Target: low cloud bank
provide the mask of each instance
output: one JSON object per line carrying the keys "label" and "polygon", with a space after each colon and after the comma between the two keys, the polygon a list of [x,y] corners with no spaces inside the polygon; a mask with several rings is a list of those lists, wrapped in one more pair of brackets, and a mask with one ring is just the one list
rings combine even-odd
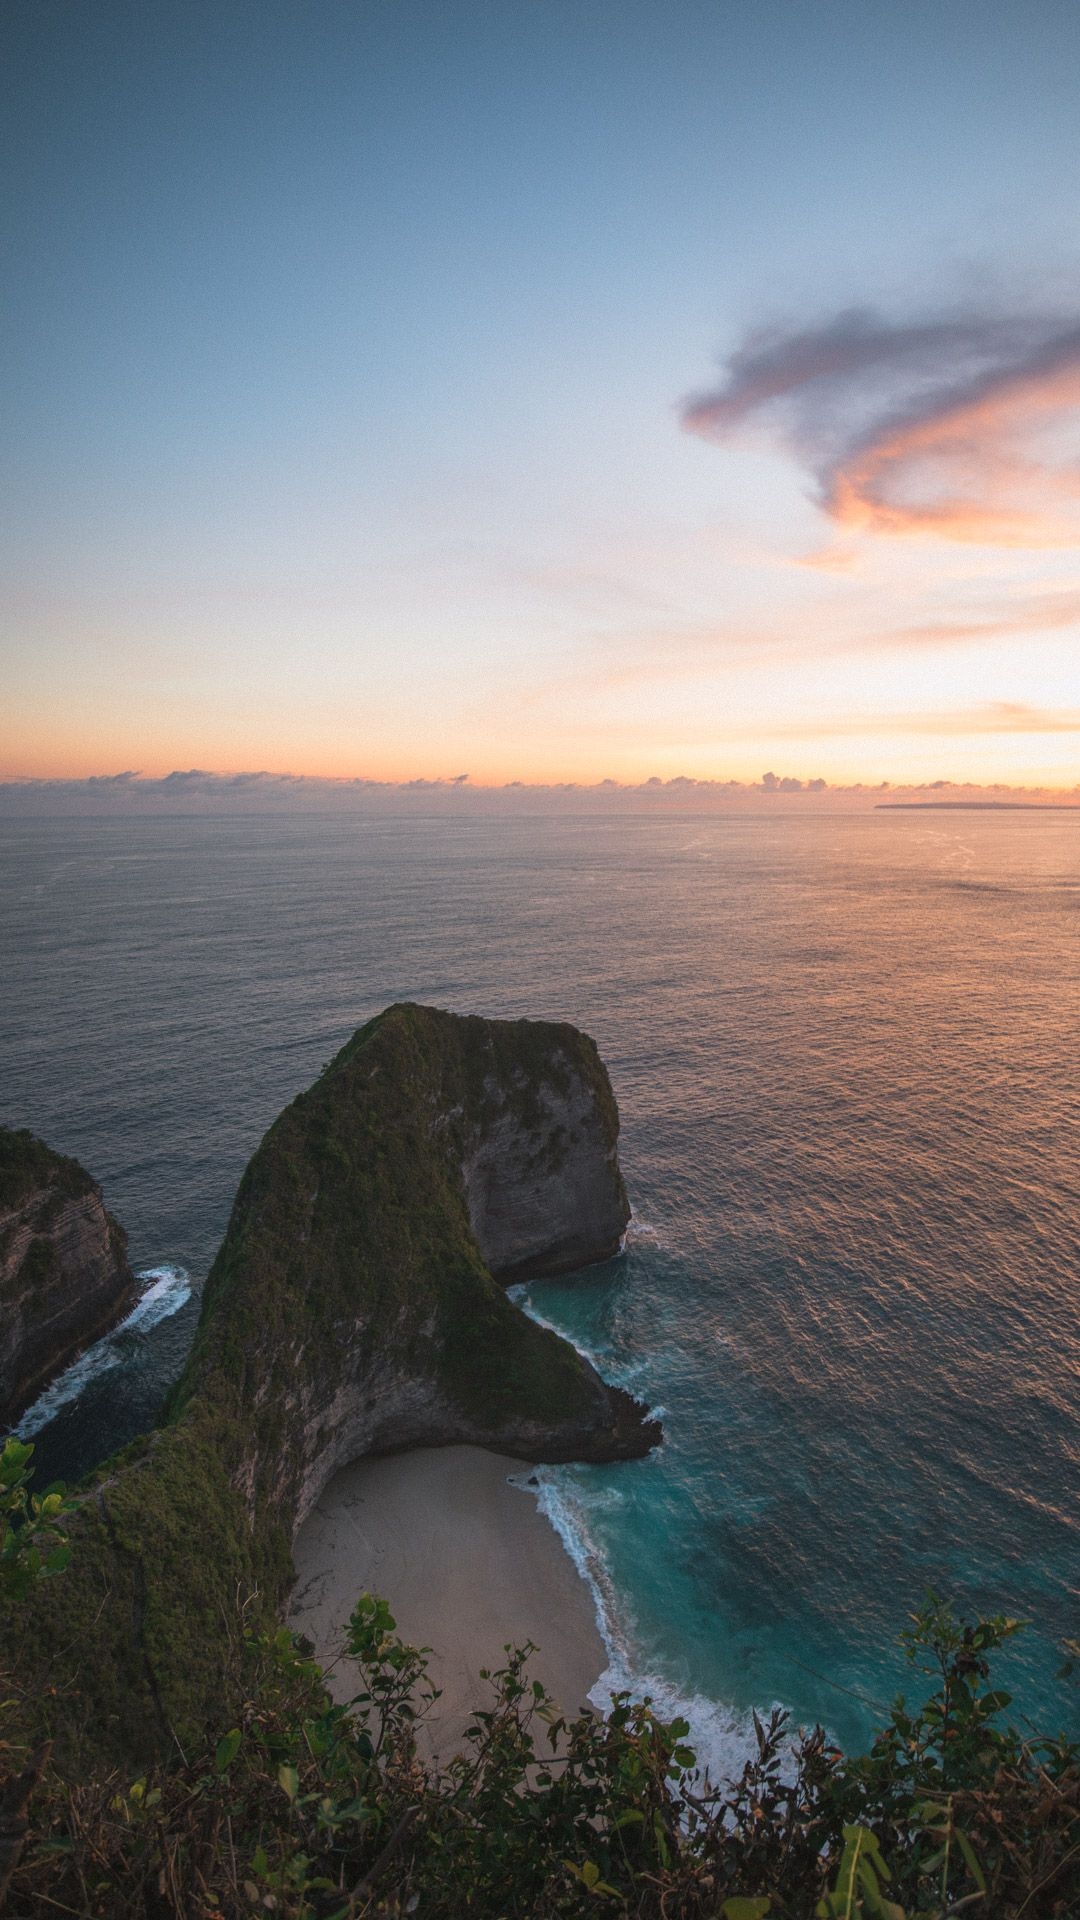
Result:
{"label": "low cloud bank", "polygon": [[1080,805],[1080,784],[1067,790],[938,781],[922,785],[836,784],[768,771],[757,781],[653,777],[639,784],[618,782],[537,784],[518,781],[499,786],[471,785],[467,775],[393,783],[364,778],[334,779],[264,772],[220,773],[194,769],[153,778],[132,771],[77,780],[0,780],[0,818],[64,817],[128,817],[180,814],[206,815],[302,812],[469,815],[568,812],[759,810],[764,806],[814,811],[871,807],[884,801]]}

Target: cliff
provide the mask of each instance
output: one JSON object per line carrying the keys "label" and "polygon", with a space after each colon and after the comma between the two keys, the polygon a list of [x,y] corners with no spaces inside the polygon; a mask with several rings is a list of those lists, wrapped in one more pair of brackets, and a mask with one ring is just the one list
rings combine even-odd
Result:
{"label": "cliff", "polygon": [[534,1460],[611,1459],[646,1450],[638,1413],[565,1342],[531,1322],[507,1300],[496,1279],[584,1264],[616,1252],[629,1212],[616,1154],[618,1112],[594,1044],[569,1026],[485,1021],[407,1005],[394,1008],[359,1032],[318,1079],[274,1124],[244,1176],[222,1248],[207,1283],[201,1327],[174,1406],[209,1405],[238,1412],[243,1439],[230,1470],[252,1516],[271,1514],[290,1537],[336,1468],[369,1452],[468,1441]]}
{"label": "cliff", "polygon": [[208,1279],[194,1348],[157,1431],[104,1470],[82,1508],[71,1569],[36,1599],[32,1653],[57,1685],[56,1661],[64,1664],[62,1732],[129,1758],[201,1734],[235,1683],[244,1628],[279,1605],[291,1575],[290,1540],[330,1474],[368,1452],[469,1440],[530,1460],[612,1460],[642,1454],[661,1437],[640,1406],[604,1381],[568,1343],[525,1318],[497,1280],[602,1258],[615,1252],[629,1213],[617,1159],[618,1111],[594,1044],[570,1026],[477,1020],[403,1004],[363,1027],[315,1082],[274,1123],[243,1177],[223,1244]]}
{"label": "cliff", "polygon": [[51,1151],[30,1132],[0,1128],[0,1428],[10,1426],[53,1376],[85,1346],[105,1332],[133,1302],[134,1284],[126,1259],[126,1234],[104,1207],[100,1189],[77,1162]]}

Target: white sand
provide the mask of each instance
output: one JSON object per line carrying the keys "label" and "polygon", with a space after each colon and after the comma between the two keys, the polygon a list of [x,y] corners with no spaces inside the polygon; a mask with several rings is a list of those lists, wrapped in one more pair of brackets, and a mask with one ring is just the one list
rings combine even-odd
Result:
{"label": "white sand", "polygon": [[606,1663],[588,1589],[529,1491],[508,1484],[507,1475],[526,1476],[524,1463],[476,1448],[455,1446],[360,1461],[334,1477],[293,1543],[297,1576],[288,1623],[312,1641],[321,1664],[338,1661],[328,1677],[333,1696],[346,1701],[358,1690],[355,1666],[341,1656],[346,1622],[359,1593],[367,1589],[388,1601],[403,1640],[433,1649],[429,1671],[442,1694],[421,1733],[418,1744],[426,1757],[447,1760],[458,1748],[471,1711],[492,1697],[478,1670],[505,1665],[504,1646],[532,1640],[540,1650],[528,1667],[568,1715],[578,1712]]}

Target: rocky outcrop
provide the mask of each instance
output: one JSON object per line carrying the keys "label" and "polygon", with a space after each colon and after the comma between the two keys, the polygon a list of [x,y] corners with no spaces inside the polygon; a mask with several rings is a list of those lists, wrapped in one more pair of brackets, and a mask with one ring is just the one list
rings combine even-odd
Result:
{"label": "rocky outcrop", "polygon": [[[658,1436],[629,1397],[609,1387],[570,1345],[525,1317],[496,1284],[530,1272],[567,1270],[614,1254],[630,1212],[617,1159],[618,1114],[595,1043],[568,1025],[485,1021],[402,1004],[361,1030],[314,1085],[281,1115],[246,1172],[205,1296],[204,1316],[178,1404],[235,1395],[241,1377],[244,1442],[232,1473],[252,1516],[270,1511],[291,1536],[335,1470],[367,1453],[460,1442],[487,1445],[529,1460],[608,1460],[644,1453]],[[269,1345],[255,1331],[268,1320],[275,1332]]]}
{"label": "rocky outcrop", "polygon": [[134,1283],[127,1261],[125,1232],[105,1210],[100,1189],[78,1163],[53,1152],[31,1133],[0,1128],[0,1428],[10,1425],[56,1373],[84,1347],[109,1329],[133,1302]]}
{"label": "rocky outcrop", "polygon": [[276,1120],[243,1176],[224,1241],[207,1281],[194,1347],[158,1430],[104,1473],[83,1511],[71,1569],[36,1602],[32,1644],[54,1687],[65,1662],[70,1678],[61,1737],[71,1741],[81,1697],[86,1740],[128,1759],[220,1720],[223,1682],[244,1632],[281,1602],[291,1576],[290,1540],[331,1474],[364,1453],[469,1441],[529,1460],[618,1460],[643,1454],[660,1439],[660,1428],[628,1394],[609,1386],[570,1344],[525,1317],[497,1280],[604,1258],[615,1250],[629,1211],[616,1156],[618,1114],[595,1044],[570,1026],[531,1022],[492,1022],[401,1004],[362,1028],[316,1081]]}
{"label": "rocky outcrop", "polygon": [[491,1075],[486,1082],[487,1110],[463,1156],[462,1171],[470,1223],[480,1254],[494,1276],[507,1284],[538,1274],[552,1275],[572,1271],[615,1255],[631,1214],[617,1160],[617,1112],[607,1079],[594,1050],[581,1058],[583,1035],[552,1039],[547,1073],[532,1082],[522,1069],[511,1069],[505,1081]]}

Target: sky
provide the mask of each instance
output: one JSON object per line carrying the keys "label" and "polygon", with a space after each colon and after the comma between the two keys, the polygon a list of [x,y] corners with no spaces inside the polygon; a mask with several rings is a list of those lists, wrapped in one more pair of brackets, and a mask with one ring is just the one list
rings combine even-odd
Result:
{"label": "sky", "polygon": [[761,782],[764,771],[805,782],[1074,789],[1080,779],[1080,7],[1065,0],[454,0],[5,0],[0,23],[3,302],[0,778],[43,781],[191,769],[387,782]]}

